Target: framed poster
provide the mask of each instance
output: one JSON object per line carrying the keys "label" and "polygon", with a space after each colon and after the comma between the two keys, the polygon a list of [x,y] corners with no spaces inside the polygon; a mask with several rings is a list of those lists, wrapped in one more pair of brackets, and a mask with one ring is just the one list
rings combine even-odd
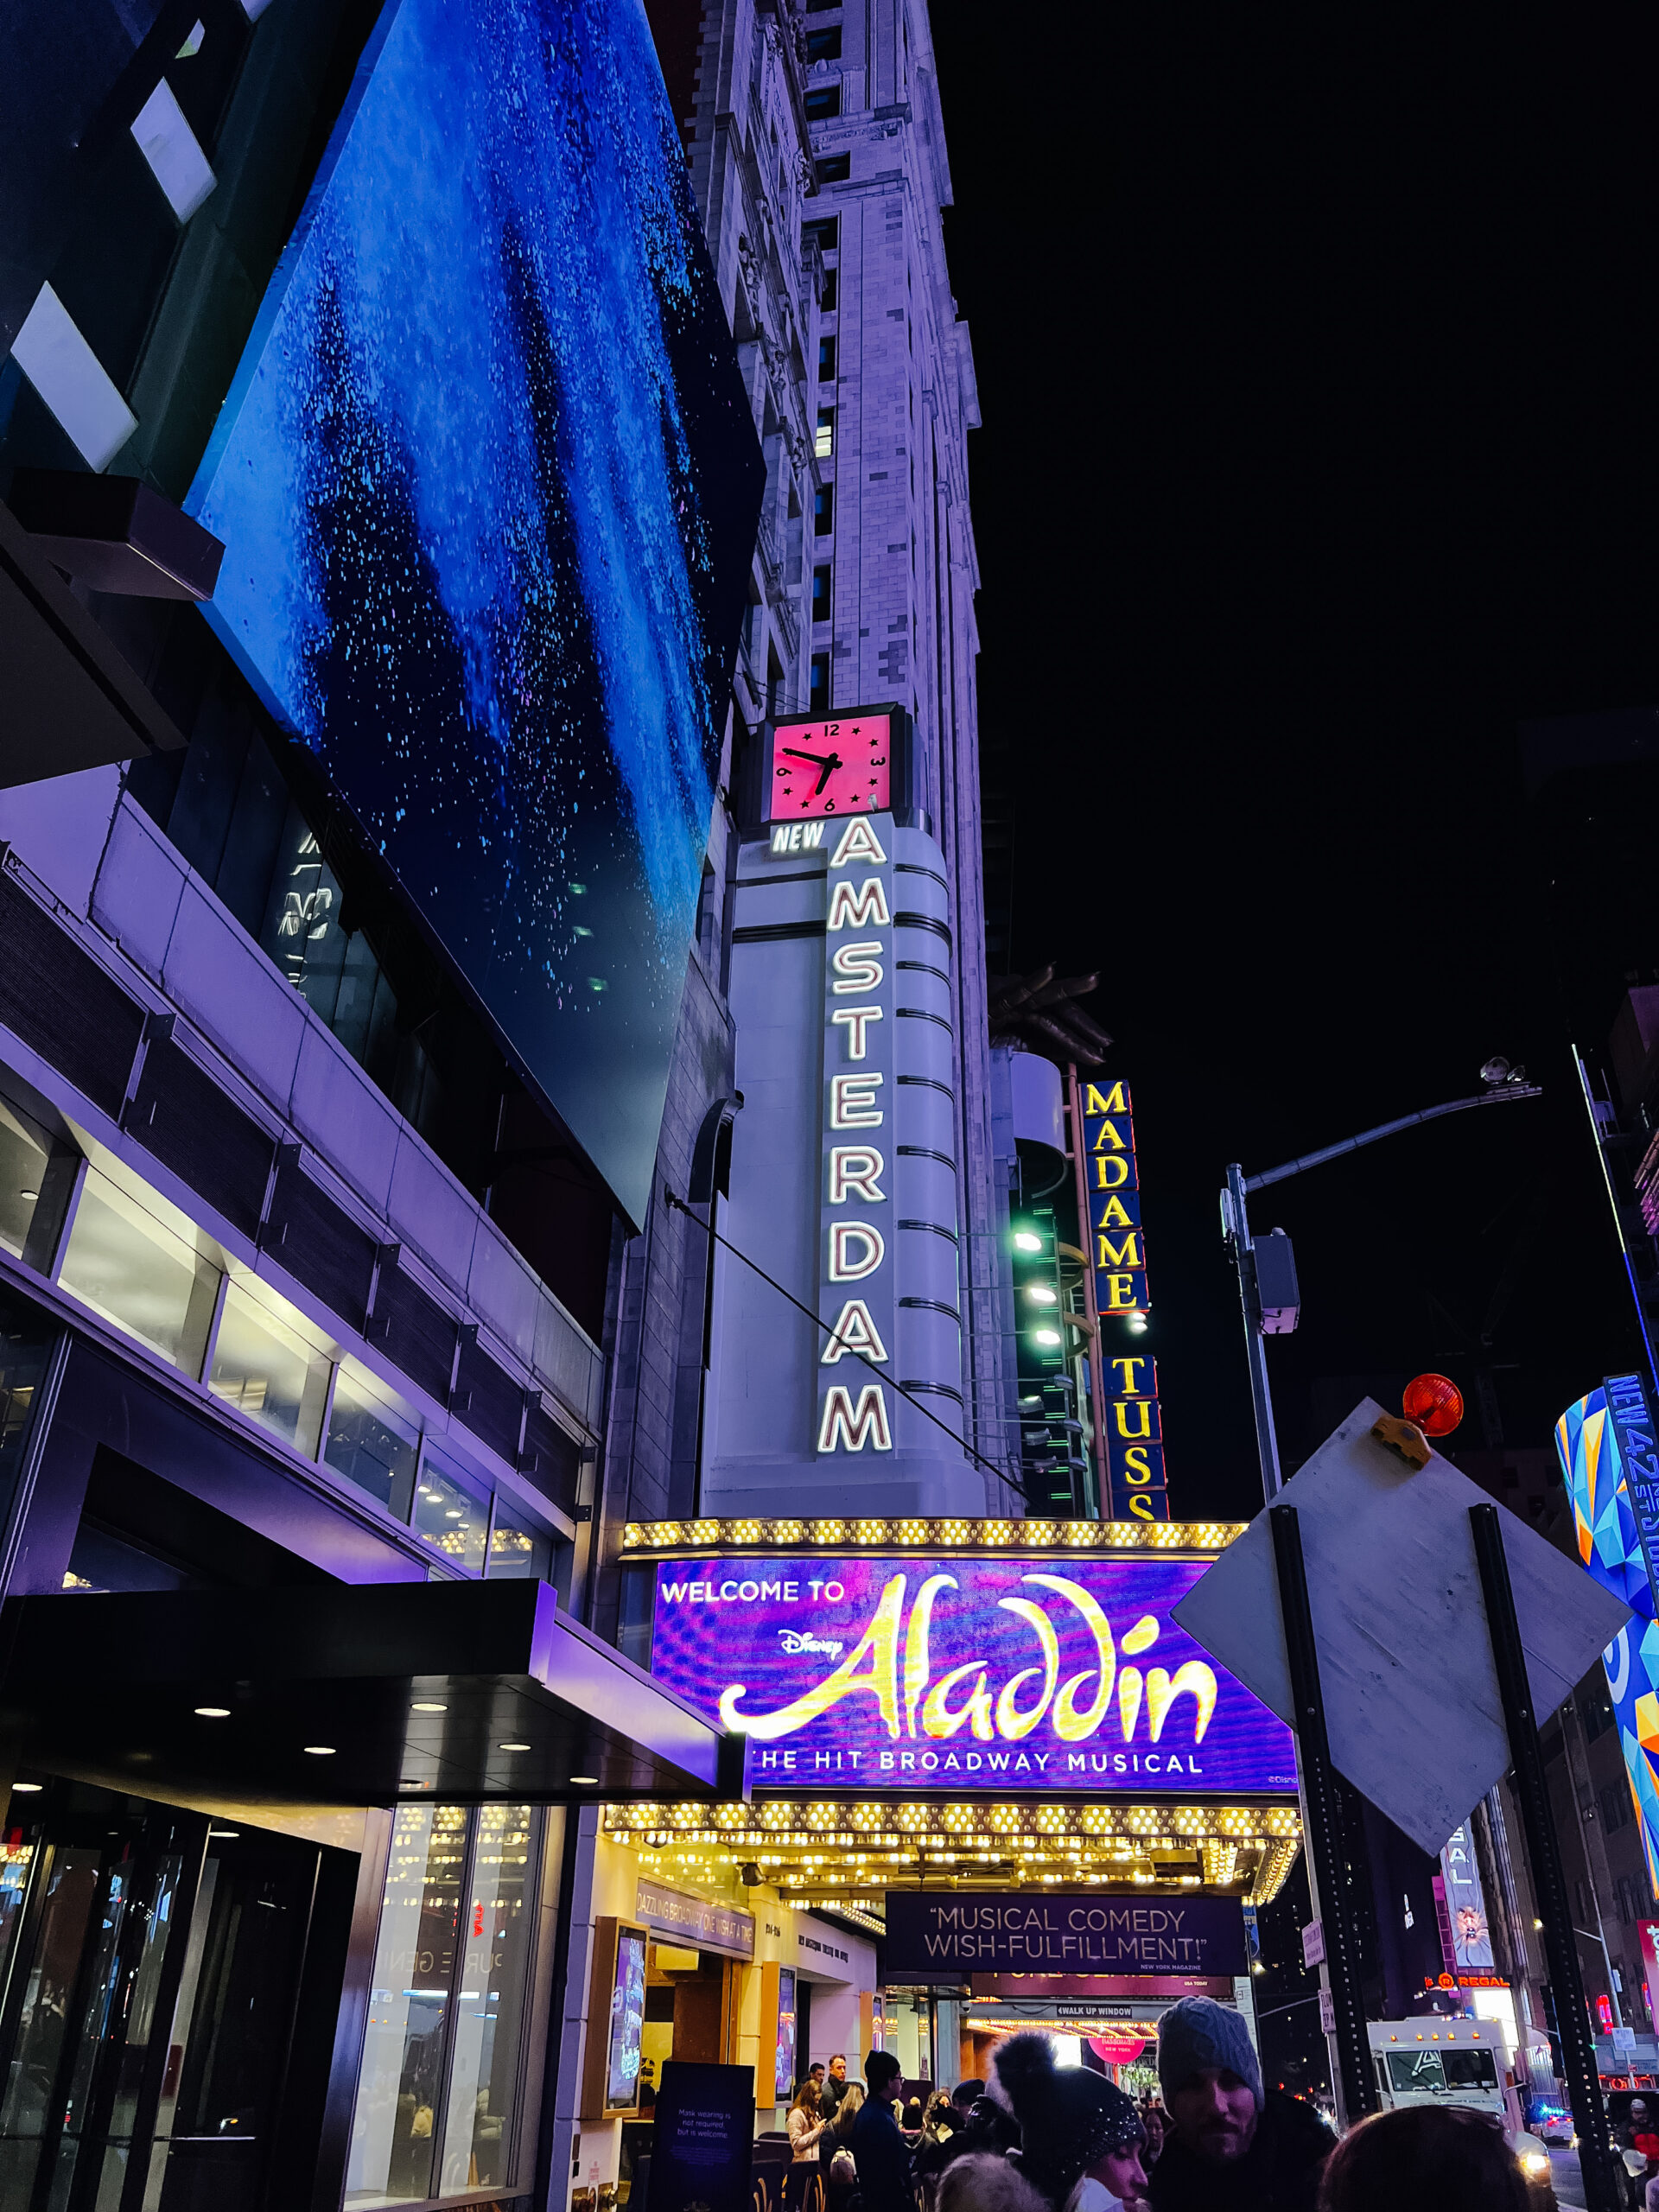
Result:
{"label": "framed poster", "polygon": [[596,1920],[584,2059],[582,2118],[636,2118],[639,2111],[639,2078],[645,2010],[648,1929],[609,1916]]}
{"label": "framed poster", "polygon": [[779,1968],[779,1981],[774,2072],[774,2092],[776,2102],[785,2103],[793,2096],[798,2031],[796,1973],[791,1967]]}

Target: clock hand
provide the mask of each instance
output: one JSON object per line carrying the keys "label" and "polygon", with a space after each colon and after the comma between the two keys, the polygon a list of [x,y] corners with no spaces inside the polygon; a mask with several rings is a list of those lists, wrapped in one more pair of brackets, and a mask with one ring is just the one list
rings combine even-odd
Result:
{"label": "clock hand", "polygon": [[[827,756],[813,753],[790,747],[783,747],[781,751],[792,757],[810,762],[822,766]],[[831,755],[827,757],[835,760],[836,756]]]}
{"label": "clock hand", "polygon": [[815,796],[822,794],[831,774],[844,765],[838,755],[832,753],[823,760],[822,770],[815,791]]}

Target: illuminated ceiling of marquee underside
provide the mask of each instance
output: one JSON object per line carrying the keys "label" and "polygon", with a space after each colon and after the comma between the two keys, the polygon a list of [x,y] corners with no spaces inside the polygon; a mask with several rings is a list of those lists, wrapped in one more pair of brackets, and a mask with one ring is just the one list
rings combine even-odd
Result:
{"label": "illuminated ceiling of marquee underside", "polygon": [[640,1557],[741,1549],[790,1551],[807,1543],[817,1548],[949,1554],[966,1550],[1012,1552],[1147,1550],[1217,1554],[1242,1533],[1246,1524],[1231,1522],[1184,1523],[1102,1521],[814,1518],[799,1520],[715,1519],[626,1524],[623,1535],[623,1554]]}
{"label": "illuminated ceiling of marquee underside", "polygon": [[911,1803],[777,1800],[754,1804],[611,1804],[604,1811],[607,1834],[639,1850],[642,1870],[674,1885],[691,1880],[728,1886],[743,1864],[752,1862],[786,1904],[880,1919],[888,1888],[1030,1889],[1137,1882],[1155,1891],[1202,1887],[1237,1890],[1249,1903],[1266,1904],[1281,1888],[1300,1849],[1300,1819],[1294,1805],[1186,1807],[1136,1804]]}

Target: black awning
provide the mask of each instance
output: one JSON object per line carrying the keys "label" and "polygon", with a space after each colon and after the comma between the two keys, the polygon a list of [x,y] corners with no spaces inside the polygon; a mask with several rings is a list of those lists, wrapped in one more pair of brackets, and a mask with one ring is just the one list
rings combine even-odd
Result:
{"label": "black awning", "polygon": [[620,1655],[558,1611],[554,1591],[540,1582],[509,1580],[170,1592],[35,1596],[9,1599],[0,1610],[0,1728],[16,1746],[21,1769],[73,1774],[143,1795],[222,1793],[242,1802],[386,1805],[424,1796],[452,1802],[566,1802],[627,1796],[707,1801],[740,1793],[741,1739],[727,1738]]}

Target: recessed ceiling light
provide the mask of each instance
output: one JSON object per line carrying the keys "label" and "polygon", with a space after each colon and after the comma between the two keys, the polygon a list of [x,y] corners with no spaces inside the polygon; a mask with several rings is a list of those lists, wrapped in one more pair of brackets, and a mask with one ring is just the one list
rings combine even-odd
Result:
{"label": "recessed ceiling light", "polygon": [[442,1702],[432,1700],[414,1700],[411,1709],[417,1712],[435,1713],[442,1713],[448,1710],[447,1705]]}
{"label": "recessed ceiling light", "polygon": [[202,1706],[193,1709],[196,1716],[216,1719],[231,1717],[231,1709],[212,1706]]}
{"label": "recessed ceiling light", "polygon": [[311,1756],[331,1756],[335,1755],[336,1747],[315,1745],[302,1747],[305,1753]]}
{"label": "recessed ceiling light", "polygon": [[38,1199],[39,1192],[37,1189],[27,1188],[21,1188],[17,1195],[24,1201],[33,1201]]}
{"label": "recessed ceiling light", "polygon": [[512,1752],[529,1751],[533,1747],[528,1742],[502,1742],[498,1747],[505,1751]]}
{"label": "recessed ceiling light", "polygon": [[208,1832],[209,1840],[238,1840],[240,1833],[237,1831],[210,1828]]}
{"label": "recessed ceiling light", "polygon": [[16,1781],[11,1785],[14,1793],[27,1794],[39,1793],[44,1786],[37,1782]]}
{"label": "recessed ceiling light", "polygon": [[453,1520],[460,1520],[462,1516],[461,1509],[453,1509],[448,1510],[445,1517]]}
{"label": "recessed ceiling light", "polygon": [[597,1786],[599,1777],[594,1777],[573,1775],[569,1778],[571,1784],[578,1786]]}

